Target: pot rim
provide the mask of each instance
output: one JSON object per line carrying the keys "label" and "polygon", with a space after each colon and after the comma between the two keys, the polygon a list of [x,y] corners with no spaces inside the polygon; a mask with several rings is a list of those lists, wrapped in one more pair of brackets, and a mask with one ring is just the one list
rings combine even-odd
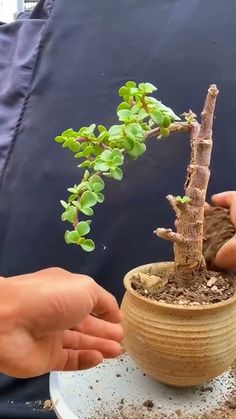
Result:
{"label": "pot rim", "polygon": [[159,302],[140,295],[131,287],[130,279],[132,274],[136,273],[144,269],[148,269],[155,265],[165,265],[169,264],[173,265],[175,263],[172,261],[165,261],[163,262],[155,262],[139,266],[127,272],[124,278],[123,282],[125,289],[135,297],[140,300],[152,305],[163,308],[170,309],[186,311],[196,311],[213,310],[222,308],[230,305],[236,303],[236,288],[234,295],[228,299],[222,302],[198,306],[182,306],[182,305]]}

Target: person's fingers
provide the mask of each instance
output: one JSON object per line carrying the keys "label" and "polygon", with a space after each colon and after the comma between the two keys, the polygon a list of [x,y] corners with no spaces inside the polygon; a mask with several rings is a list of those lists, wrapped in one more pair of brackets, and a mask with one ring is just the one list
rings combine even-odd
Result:
{"label": "person's fingers", "polygon": [[108,322],[93,316],[89,315],[87,317],[83,319],[75,329],[76,330],[82,333],[93,336],[109,339],[114,340],[120,342],[123,338],[123,330],[121,325]]}
{"label": "person's fingers", "polygon": [[205,202],[204,205],[204,211],[205,215],[209,214],[209,213],[213,208],[209,203]]}
{"label": "person's fingers", "polygon": [[235,270],[236,268],[236,236],[234,236],[221,247],[217,253],[216,257],[214,262],[218,268],[222,269],[231,270]]}
{"label": "person's fingers", "polygon": [[11,283],[15,285],[15,292],[18,296],[18,300],[21,301],[21,318],[25,320],[25,327],[29,328],[34,336],[39,337],[47,332],[67,330],[73,328],[84,318],[89,314],[93,313],[107,321],[117,323],[121,323],[122,317],[117,301],[111,294],[101,287],[91,278],[82,275],[72,274],[57,268],[50,268],[32,275],[25,281],[21,281],[19,277],[13,278]]}
{"label": "person's fingers", "polygon": [[230,209],[230,213],[231,219],[235,226],[236,228],[236,191],[229,191],[221,193],[212,196],[212,203],[216,206],[220,206],[224,208],[228,208]]}
{"label": "person's fingers", "polygon": [[95,350],[81,350],[63,349],[60,359],[54,369],[54,371],[70,371],[85,370],[96,366],[103,361],[103,357],[101,353]]}
{"label": "person's fingers", "polygon": [[236,191],[227,191],[222,193],[214,194],[211,198],[211,199],[214,205],[219,206],[221,206],[225,208],[229,208],[231,205],[233,199],[235,199],[236,195]]}
{"label": "person's fingers", "polygon": [[106,321],[113,323],[121,323],[123,316],[120,310],[117,302],[114,296],[112,295],[101,287],[94,283],[96,286],[93,293],[94,303],[94,307],[91,313],[100,318]]}
{"label": "person's fingers", "polygon": [[104,358],[113,358],[119,356],[121,353],[121,345],[117,342],[110,340],[83,334],[76,331],[71,331],[69,330],[64,332],[63,341],[63,346],[65,349],[82,350],[95,350],[101,353]]}

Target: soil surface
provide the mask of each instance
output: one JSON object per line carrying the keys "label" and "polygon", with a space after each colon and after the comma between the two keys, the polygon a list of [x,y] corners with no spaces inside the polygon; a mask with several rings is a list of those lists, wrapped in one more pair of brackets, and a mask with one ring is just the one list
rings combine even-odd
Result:
{"label": "soil surface", "polygon": [[214,265],[214,260],[217,252],[235,233],[235,229],[230,219],[229,212],[221,208],[217,207],[211,210],[209,214],[205,216],[204,231],[204,246],[203,251],[209,271],[205,272],[199,273],[198,281],[194,283],[189,283],[188,287],[179,287],[175,280],[174,269],[171,269],[167,272],[159,273],[159,276],[155,275],[150,272],[142,273],[136,273],[131,280],[132,288],[141,295],[156,301],[182,305],[194,305],[213,304],[221,302],[228,299],[234,295],[235,289],[232,280],[232,274],[213,271]]}
{"label": "soil surface", "polygon": [[220,302],[228,299],[233,296],[235,291],[232,280],[227,274],[211,271],[207,271],[206,275],[200,276],[197,282],[189,284],[189,287],[178,287],[175,278],[174,269],[170,269],[169,271],[159,277],[157,277],[163,285],[159,287],[155,285],[148,287],[148,277],[154,280],[155,275],[151,275],[148,273],[136,273],[131,280],[132,288],[141,295],[150,299],[171,304],[188,305],[199,305],[219,303]]}
{"label": "soil surface", "polygon": [[222,246],[230,239],[235,235],[235,228],[232,223],[230,218],[229,211],[218,207],[214,207],[205,217],[204,228],[204,233],[203,252],[207,265],[209,269],[217,269],[214,265],[214,261],[217,253]]}

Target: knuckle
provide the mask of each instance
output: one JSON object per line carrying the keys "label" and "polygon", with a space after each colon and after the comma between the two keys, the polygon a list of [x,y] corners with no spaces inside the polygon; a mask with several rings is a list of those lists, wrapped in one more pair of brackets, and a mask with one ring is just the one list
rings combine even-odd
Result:
{"label": "knuckle", "polygon": [[45,269],[45,273],[46,272],[49,274],[59,276],[66,275],[64,274],[68,272],[63,269],[59,267],[52,267],[50,268]]}

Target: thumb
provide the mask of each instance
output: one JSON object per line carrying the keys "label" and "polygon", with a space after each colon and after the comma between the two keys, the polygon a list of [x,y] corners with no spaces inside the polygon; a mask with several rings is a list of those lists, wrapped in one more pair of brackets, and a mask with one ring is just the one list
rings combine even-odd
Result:
{"label": "thumb", "polygon": [[228,209],[230,209],[230,213],[231,219],[235,227],[236,227],[236,191],[228,191],[226,192],[220,193],[212,196],[212,202],[215,206],[219,206]]}
{"label": "thumb", "polygon": [[217,253],[215,260],[215,263],[218,268],[226,270],[235,270],[236,268],[236,257],[235,259],[236,251],[236,236],[234,236],[221,247]]}

